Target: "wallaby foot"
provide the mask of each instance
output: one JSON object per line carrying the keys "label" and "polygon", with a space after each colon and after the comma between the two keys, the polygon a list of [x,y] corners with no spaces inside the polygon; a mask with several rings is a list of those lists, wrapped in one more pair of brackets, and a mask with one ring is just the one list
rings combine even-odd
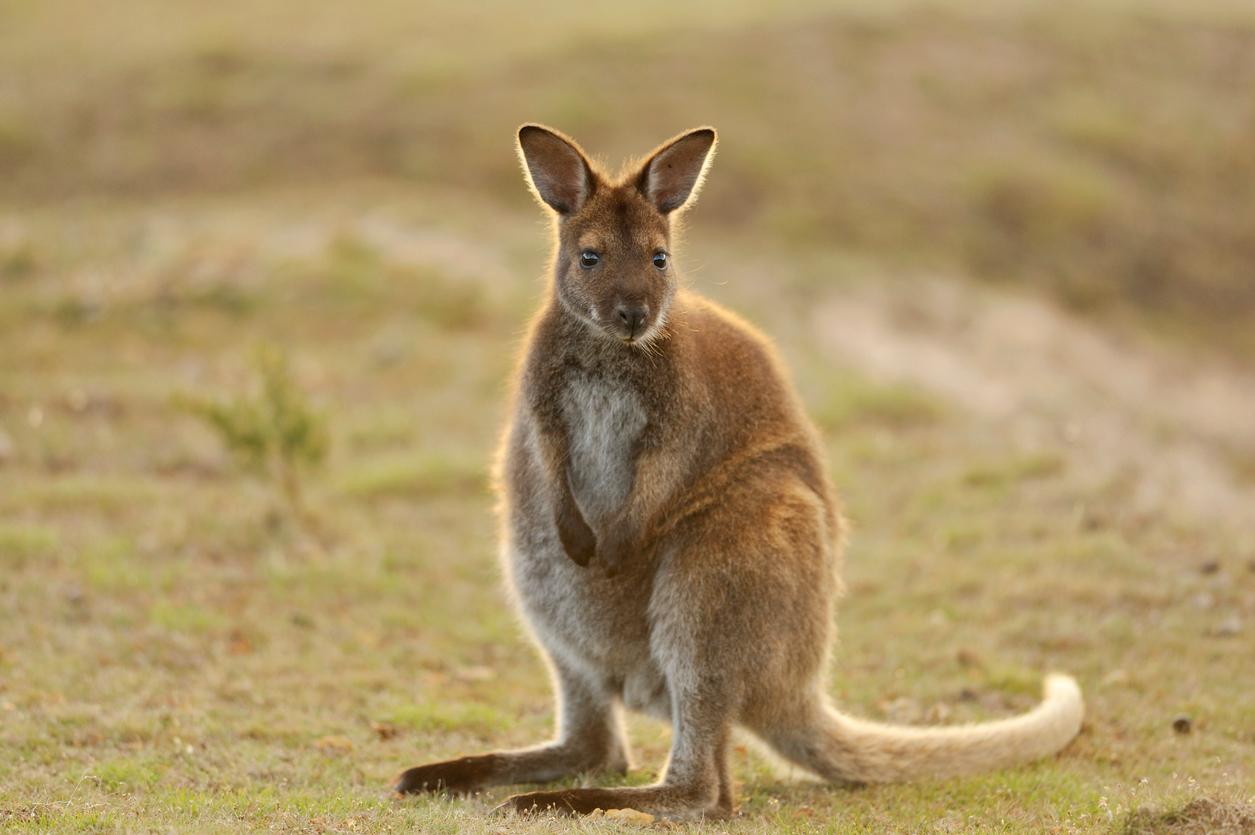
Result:
{"label": "wallaby foot", "polygon": [[465,757],[408,768],[395,779],[393,790],[400,795],[440,791],[455,795],[474,792],[489,784],[493,775],[501,770],[496,753]]}
{"label": "wallaby foot", "polygon": [[621,749],[612,749],[608,752],[575,748],[561,743],[557,743],[526,750],[501,752],[465,757],[413,767],[401,773],[394,781],[393,790],[398,795],[439,792],[456,795],[473,793],[492,786],[519,783],[542,783],[581,773],[600,771],[626,775],[629,763]]}
{"label": "wallaby foot", "polygon": [[630,764],[630,755],[615,705],[578,675],[560,659],[553,658],[552,665],[562,713],[559,725],[559,739],[549,743],[518,750],[493,752],[416,766],[401,773],[393,783],[393,791],[399,795],[433,792],[465,794],[500,785],[547,782],[583,773],[600,772],[626,774]]}
{"label": "wallaby foot", "polygon": [[717,798],[708,786],[681,787],[659,784],[654,786],[613,788],[582,788],[526,793],[511,797],[495,809],[495,813],[586,815],[598,810],[632,809],[668,819],[725,819],[732,814],[731,796],[721,791]]}
{"label": "wallaby foot", "polygon": [[526,793],[509,798],[495,811],[531,814],[551,812],[566,815],[585,815],[600,809],[633,809],[660,817],[674,819],[727,818],[733,810],[733,791],[727,760],[730,727],[726,719],[726,706],[719,687],[710,688],[705,700],[678,700],[679,711],[673,718],[674,730],[671,755],[665,774],[659,783],[645,787],[582,788]]}

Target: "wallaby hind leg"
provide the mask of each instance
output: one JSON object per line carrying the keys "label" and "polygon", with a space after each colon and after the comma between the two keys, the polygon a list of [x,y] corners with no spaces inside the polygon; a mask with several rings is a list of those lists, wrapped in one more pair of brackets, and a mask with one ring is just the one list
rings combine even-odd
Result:
{"label": "wallaby hind leg", "polygon": [[503,807],[521,812],[551,810],[578,814],[624,806],[668,818],[722,817],[732,812],[734,800],[726,756],[732,723],[767,716],[796,699],[801,688],[812,685],[815,672],[821,668],[829,624],[827,614],[833,583],[822,537],[826,523],[823,508],[813,492],[785,469],[766,467],[739,475],[735,489],[724,491],[719,505],[687,519],[662,546],[651,599],[651,653],[666,677],[671,703],[674,748],[663,779],[654,786],[605,789],[578,789],[532,793],[510,798]]}
{"label": "wallaby hind leg", "polygon": [[454,794],[466,794],[497,785],[546,782],[575,774],[596,771],[626,772],[629,766],[629,756],[616,705],[609,695],[602,693],[554,659],[554,680],[559,698],[558,732],[556,741],[528,748],[470,756],[410,768],[399,775],[394,784],[394,791],[400,794],[442,791]]}
{"label": "wallaby hind leg", "polygon": [[665,773],[659,782],[651,786],[610,788],[581,788],[527,793],[511,797],[498,808],[498,812],[538,813],[549,812],[581,815],[603,810],[629,808],[667,818],[693,819],[727,817],[732,811],[731,785],[727,769],[726,754],[730,727],[726,707],[717,699],[700,699],[677,695],[672,750]]}
{"label": "wallaby hind leg", "polygon": [[[743,696],[745,671],[727,659],[747,654],[746,649],[730,645],[720,637],[742,617],[736,606],[725,606],[727,583],[720,582],[722,570],[731,566],[735,546],[725,533],[725,510],[691,518],[663,547],[652,593],[650,635],[651,654],[665,677],[673,729],[671,754],[662,778],[652,786],[615,788],[585,788],[529,793],[510,798],[500,809],[527,812],[551,810],[568,814],[587,814],[600,809],[630,808],[667,818],[686,819],[727,817],[734,805],[727,761],[729,735]],[[745,512],[739,508],[727,512]]]}

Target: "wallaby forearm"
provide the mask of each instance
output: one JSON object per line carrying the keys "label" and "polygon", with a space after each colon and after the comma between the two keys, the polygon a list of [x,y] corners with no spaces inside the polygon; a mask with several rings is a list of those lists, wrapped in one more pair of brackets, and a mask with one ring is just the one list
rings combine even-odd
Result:
{"label": "wallaby forearm", "polygon": [[569,449],[565,434],[560,428],[540,431],[541,464],[554,514],[554,520],[563,549],[577,565],[586,566],[596,553],[597,538],[580,509],[572,491],[568,471]]}

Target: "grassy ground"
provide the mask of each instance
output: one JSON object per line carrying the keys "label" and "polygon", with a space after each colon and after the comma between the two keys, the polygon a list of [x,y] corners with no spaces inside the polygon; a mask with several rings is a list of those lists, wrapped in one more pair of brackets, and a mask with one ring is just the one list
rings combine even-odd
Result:
{"label": "grassy ground", "polygon": [[[0,736],[0,824],[60,830],[605,831],[614,824],[498,821],[485,814],[508,790],[461,802],[388,799],[388,777],[420,761],[545,738],[552,722],[547,683],[499,589],[486,473],[521,326],[539,297],[547,241],[510,158],[510,128],[525,117],[553,121],[611,152],[633,153],[691,122],[715,121],[726,142],[680,258],[693,282],[776,335],[829,445],[831,468],[855,522],[831,690],[852,712],[912,723],[1002,716],[1033,703],[1041,671],[1062,668],[1080,677],[1090,710],[1083,735],[1056,760],[982,778],[860,790],[819,787],[739,746],[740,816],[702,831],[1080,831],[1234,825],[1255,801],[1254,520],[1239,510],[1255,488],[1255,440],[1226,404],[1255,402],[1255,382],[1230,362],[1249,355],[1251,216],[1250,100],[1235,87],[1253,63],[1251,19],[1239,9],[1047,12],[1029,5],[820,13],[801,4],[778,16],[744,3],[713,22],[692,11],[675,29],[623,11],[576,22],[547,6],[528,19],[443,12],[438,23],[391,4],[361,16],[226,3],[192,16],[133,0],[88,32],[82,3],[4,4],[0,35]],[[238,469],[213,431],[178,406],[180,395],[235,398],[255,385],[252,356],[277,345],[328,424],[330,458],[304,481],[309,519],[297,521],[271,485]],[[1011,305],[1056,342],[987,345],[971,334]],[[682,71],[677,38],[697,54],[690,85],[650,99],[626,80],[645,49],[653,81]],[[668,729],[634,719],[635,782],[650,780],[666,757]],[[761,71],[739,77],[713,56],[732,45]],[[961,315],[942,315],[920,288],[938,283]],[[1187,386],[1186,375],[1224,392],[1150,397]],[[954,372],[965,367],[1000,385],[997,398]],[[1111,339],[1116,360],[1066,350]]]}

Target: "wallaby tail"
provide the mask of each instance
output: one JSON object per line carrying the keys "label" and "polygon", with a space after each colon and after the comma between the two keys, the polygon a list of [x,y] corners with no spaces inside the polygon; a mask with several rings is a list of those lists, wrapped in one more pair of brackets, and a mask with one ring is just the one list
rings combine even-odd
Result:
{"label": "wallaby tail", "polygon": [[768,735],[768,740],[782,756],[834,782],[868,783],[896,782],[928,777],[946,777],[1001,768],[1052,755],[1066,746],[1080,731],[1084,710],[1081,692],[1073,677],[1053,673],[1045,678],[1043,701],[1027,713],[1012,718],[960,726],[925,728],[890,725],[847,716],[820,702],[812,706],[804,722]]}

